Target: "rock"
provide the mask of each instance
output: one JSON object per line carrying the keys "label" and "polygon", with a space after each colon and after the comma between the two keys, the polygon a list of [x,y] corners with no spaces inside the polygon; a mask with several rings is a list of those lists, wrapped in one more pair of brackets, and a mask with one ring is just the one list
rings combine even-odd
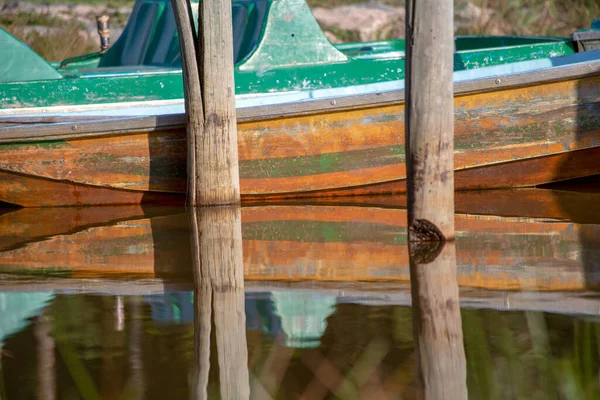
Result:
{"label": "rock", "polygon": [[318,7],[312,8],[313,14],[323,29],[326,30],[333,28],[344,31],[353,31],[358,32],[358,36],[361,41],[368,41],[384,39],[392,37],[404,37],[404,31],[405,9],[402,7],[389,7],[381,5],[353,5],[351,6],[343,6],[329,9]]}

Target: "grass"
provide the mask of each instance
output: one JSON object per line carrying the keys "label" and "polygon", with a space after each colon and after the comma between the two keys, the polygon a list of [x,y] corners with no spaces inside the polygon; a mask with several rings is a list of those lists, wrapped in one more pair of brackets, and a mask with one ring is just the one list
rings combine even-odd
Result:
{"label": "grass", "polygon": [[342,42],[356,42],[360,41],[360,39],[359,32],[351,30],[346,30],[338,28],[338,27],[333,26],[328,29],[329,33],[330,32],[337,38]]}
{"label": "grass", "polygon": [[[16,37],[20,39],[48,61],[59,61],[72,56],[88,53],[97,50],[98,45],[90,44],[85,36],[80,33],[85,26],[80,22],[76,20],[67,20],[44,13],[23,13],[13,14],[5,13],[0,16],[0,26]],[[32,26],[41,26],[49,28],[46,34],[30,28]]]}
{"label": "grass", "polygon": [[[28,13],[22,11],[18,13],[6,13],[0,14],[0,25],[5,26],[18,26],[35,25],[52,27],[56,26],[60,26],[64,24],[64,20],[55,16],[53,16],[47,13]],[[80,29],[84,28],[83,24],[79,24]]]}
{"label": "grass", "polygon": [[500,31],[506,34],[517,35],[569,36],[576,30],[589,27],[593,19],[600,18],[600,2],[596,0],[474,0],[474,4],[478,6],[492,9],[494,13],[486,23],[475,24],[463,32],[469,34],[484,34],[491,31]]}

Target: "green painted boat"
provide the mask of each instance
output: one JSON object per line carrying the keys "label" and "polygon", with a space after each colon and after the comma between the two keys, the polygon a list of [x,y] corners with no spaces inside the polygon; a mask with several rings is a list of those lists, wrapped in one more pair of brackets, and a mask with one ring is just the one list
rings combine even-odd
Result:
{"label": "green painted boat", "polygon": [[[179,43],[172,7],[169,0],[137,0],[124,32],[108,50],[50,64],[10,34],[0,29],[0,188],[0,200],[24,206],[43,206],[180,201],[185,190],[185,150],[183,89]],[[404,40],[394,40],[333,45],[327,40],[304,0],[241,0],[232,4],[236,96],[242,197],[246,199],[404,192]],[[600,152],[600,19],[589,29],[575,33],[572,38],[526,37],[457,37],[455,41],[456,189],[528,186],[599,174],[600,165],[592,161]]]}

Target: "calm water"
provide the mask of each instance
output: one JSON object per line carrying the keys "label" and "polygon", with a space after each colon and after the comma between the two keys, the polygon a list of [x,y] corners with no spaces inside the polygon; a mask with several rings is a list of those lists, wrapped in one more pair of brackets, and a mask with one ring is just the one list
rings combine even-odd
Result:
{"label": "calm water", "polygon": [[[189,398],[194,372],[194,312],[192,291],[171,292],[119,297],[99,294],[66,295],[48,292],[2,293],[0,303],[11,305],[12,312],[3,311],[3,350],[0,386],[2,398],[15,399],[36,398]],[[282,290],[248,292],[245,297],[246,340],[251,398],[417,398],[415,359],[410,306],[392,305],[368,297],[356,298],[339,297],[329,291]],[[461,309],[470,398],[564,398],[568,399],[597,398],[598,392],[600,326],[597,314],[593,315],[487,308],[475,306]],[[209,397],[220,397],[218,347],[214,336],[211,342]]]}
{"label": "calm water", "polygon": [[[410,267],[406,237],[406,215],[402,198],[362,198],[359,204],[341,199],[334,203],[256,205],[244,207],[228,224],[241,227],[241,238],[221,222],[202,220],[203,240],[193,245],[188,215],[179,208],[110,207],[69,209],[5,210],[0,216],[0,399],[40,398],[45,399],[237,398],[372,399],[422,398],[430,386],[439,385],[426,363],[459,366],[445,370],[444,381],[465,381],[469,399],[600,399],[600,217],[598,193],[526,190],[460,194],[456,200],[456,245],[442,250],[444,263]],[[227,285],[216,285],[208,275],[194,275],[196,249],[203,263],[218,271],[225,259],[219,251],[240,245],[245,289],[235,290]],[[411,300],[410,276],[423,293],[418,303]],[[413,320],[419,320],[417,344]]]}

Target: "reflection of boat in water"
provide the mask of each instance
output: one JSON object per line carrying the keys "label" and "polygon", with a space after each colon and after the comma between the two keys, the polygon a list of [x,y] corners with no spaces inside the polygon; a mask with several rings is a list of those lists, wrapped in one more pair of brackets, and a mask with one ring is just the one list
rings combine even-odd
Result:
{"label": "reflection of boat in water", "polygon": [[54,297],[51,291],[45,292],[2,292],[0,287],[0,347],[7,337],[20,331],[26,327],[30,322],[30,318],[37,316],[49,303]]}
{"label": "reflection of boat in water", "polygon": [[[246,328],[250,330],[261,331],[278,338],[283,345],[290,347],[318,347],[320,339],[327,326],[326,319],[335,311],[335,307],[338,300],[337,296],[326,292],[298,290],[281,290],[274,287],[271,292],[264,286],[262,291],[248,291],[245,296],[245,306]],[[154,321],[166,324],[175,324],[192,323],[194,319],[194,296],[192,291],[166,290],[164,293],[153,293],[144,296],[144,301],[151,306],[151,316]]]}
{"label": "reflection of boat in water", "polygon": [[[599,287],[600,278],[596,272],[600,261],[600,224],[597,218],[597,194],[577,197],[579,218],[583,221],[585,209],[589,210],[589,224],[567,221],[569,210],[560,206],[570,194],[561,192],[524,190],[485,194],[467,193],[457,197],[456,231],[458,281],[461,286],[495,289],[576,290]],[[406,211],[397,205],[403,199],[385,198],[364,200],[367,204],[277,205],[250,206],[242,208],[242,225],[245,277],[247,281],[362,281],[407,283],[409,276],[406,236]],[[49,274],[81,278],[107,275],[158,278],[191,276],[191,252],[186,214],[175,208],[150,210],[147,216],[140,207],[123,207],[112,211],[100,209],[23,209],[0,215],[0,234],[7,245],[0,253],[0,273]],[[502,201],[503,196],[514,204],[525,204],[536,217],[514,217],[520,211]],[[468,214],[470,208],[481,214],[497,212],[506,216]],[[54,225],[57,219],[63,225]]]}
{"label": "reflection of boat in water", "polygon": [[[360,283],[343,284],[327,282],[307,286],[300,283],[247,282],[244,311],[247,331],[261,332],[276,340],[282,346],[293,348],[317,348],[328,326],[328,321],[339,307],[351,305],[380,307],[393,306],[411,307],[411,298],[409,285],[386,282],[374,286]],[[44,309],[53,307],[53,300],[65,294],[121,296],[127,304],[126,296],[140,296],[148,307],[148,319],[158,326],[165,325],[188,325],[194,323],[194,296],[191,283],[149,284],[148,280],[130,280],[117,285],[112,280],[48,279],[21,279],[12,281],[10,277],[0,287],[0,324],[0,344],[9,337],[26,328],[34,317],[41,315]],[[461,309],[468,310],[533,311],[569,315],[600,316],[599,300],[589,292],[491,291],[462,287],[460,295]]]}
{"label": "reflection of boat in water", "polygon": [[[140,203],[172,200],[185,192],[185,145],[182,86],[178,40],[169,0],[138,0],[122,37],[105,53],[52,66],[0,28],[0,53],[20,56],[0,69],[0,125],[0,152],[0,200],[25,206]],[[287,197],[402,192],[405,186],[404,137],[404,40],[332,45],[324,36],[304,0],[251,0],[234,2],[233,20],[241,191],[244,198]],[[455,114],[455,183],[458,189],[527,186],[599,174],[598,153],[600,78],[600,51],[575,52],[581,42],[563,38],[531,37],[457,37],[454,62]],[[596,24],[588,33],[596,33]]]}
{"label": "reflection of boat in water", "polygon": [[[328,293],[282,290],[273,291],[249,291],[245,297],[245,306],[246,326],[248,330],[262,331],[268,334],[279,338],[283,344],[289,347],[316,347],[326,327],[326,320],[335,310],[338,297]],[[47,306],[51,306],[56,292],[61,293],[61,287],[49,284],[46,291],[36,291],[23,287],[24,291],[12,291],[4,292],[0,286],[0,346],[10,336],[26,328],[34,317],[39,316]],[[159,294],[151,292],[144,295],[144,302],[151,307],[150,318],[158,324],[188,324],[194,321],[194,298],[193,291],[165,290]],[[143,284],[132,282],[127,289],[117,289],[118,293],[129,295],[137,292],[131,288],[138,286],[143,294]],[[90,289],[91,294],[103,292]]]}

